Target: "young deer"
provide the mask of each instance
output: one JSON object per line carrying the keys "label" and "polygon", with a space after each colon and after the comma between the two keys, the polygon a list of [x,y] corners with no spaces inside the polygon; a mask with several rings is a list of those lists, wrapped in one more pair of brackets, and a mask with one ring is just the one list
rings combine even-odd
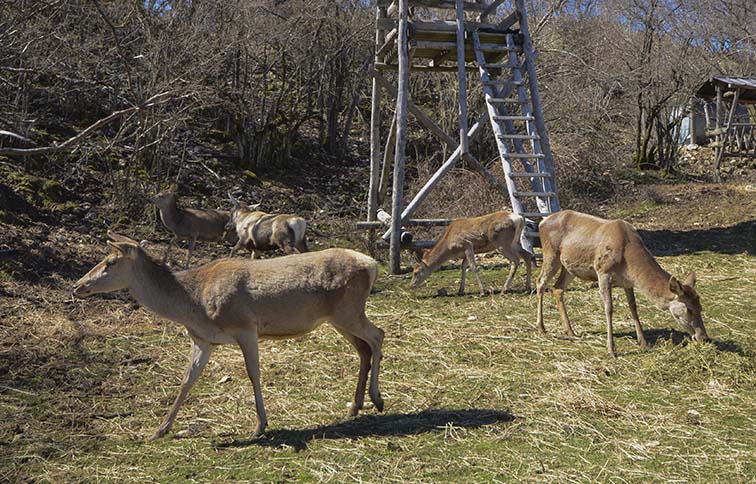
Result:
{"label": "young deer", "polygon": [[504,287],[504,292],[509,291],[520,260],[524,259],[526,268],[526,291],[531,292],[531,269],[532,255],[523,249],[520,242],[525,223],[524,218],[509,211],[499,211],[484,216],[454,220],[445,229],[439,237],[434,247],[424,253],[420,261],[414,266],[411,288],[417,288],[437,269],[447,260],[463,257],[461,279],[458,295],[464,295],[466,268],[471,267],[479,286],[481,295],[485,294],[485,290],[478,274],[473,254],[497,250],[511,262],[510,271]]}
{"label": "young deer", "polygon": [[346,249],[334,249],[267,260],[220,259],[200,267],[173,273],[166,266],[150,257],[138,243],[126,237],[109,233],[112,252],[74,285],[73,294],[80,298],[127,288],[139,303],[159,315],[185,326],[193,342],[191,361],[174,404],[151,439],[159,438],[169,431],[182,403],[206,364],[215,345],[236,344],[241,348],[254,391],[258,422],[254,436],[262,435],[267,423],[261,388],[257,340],[269,338],[295,338],[308,333],[327,320],[357,349],[360,360],[357,388],[349,414],[354,417],[363,406],[368,374],[372,370],[368,393],[377,410],[383,411],[378,379],[384,332],[372,324],[365,314],[366,301],[377,275],[377,263],[368,256]]}
{"label": "young deer", "polygon": [[668,309],[695,341],[708,341],[708,337],[701,316],[702,310],[699,297],[694,288],[696,280],[692,271],[682,283],[662,269],[646,247],[638,233],[629,223],[621,220],[607,220],[577,212],[566,210],[547,217],[538,225],[543,252],[543,265],[537,287],[538,310],[537,323],[540,332],[545,333],[543,321],[543,295],[547,284],[559,272],[553,291],[560,317],[568,335],[575,336],[566,312],[563,293],[574,277],[598,282],[607,320],[607,350],[611,357],[616,357],[612,329],[613,310],[611,290],[613,286],[624,288],[635,327],[639,345],[645,349],[647,344],[638,316],[634,288],[638,289],[659,307]]}
{"label": "young deer", "polygon": [[238,236],[238,241],[231,251],[230,258],[238,250],[245,247],[251,252],[253,260],[259,255],[259,251],[279,249],[287,254],[308,252],[305,235],[307,227],[307,223],[305,219],[296,215],[288,214],[272,214],[255,210],[259,205],[258,203],[250,207],[229,195],[230,199],[233,204],[233,209],[227,220],[226,229],[230,231],[235,230]]}
{"label": "young deer", "polygon": [[167,189],[162,191],[149,200],[158,207],[161,219],[165,227],[174,234],[167,247],[163,258],[163,262],[167,261],[171,247],[177,239],[188,240],[188,252],[186,265],[187,269],[197,240],[206,241],[215,241],[224,238],[225,225],[230,215],[228,211],[209,209],[180,208],[177,203],[177,185],[173,184]]}

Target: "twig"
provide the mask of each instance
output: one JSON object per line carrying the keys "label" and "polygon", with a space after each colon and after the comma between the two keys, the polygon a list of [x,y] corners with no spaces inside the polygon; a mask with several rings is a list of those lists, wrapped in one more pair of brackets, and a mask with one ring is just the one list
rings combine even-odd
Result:
{"label": "twig", "polygon": [[164,92],[151,97],[141,105],[132,107],[115,112],[91,125],[75,136],[58,145],[35,148],[4,148],[0,149],[0,155],[25,156],[30,156],[68,150],[74,147],[88,135],[92,132],[104,126],[125,115],[153,106],[162,98],[170,94],[170,92]]}

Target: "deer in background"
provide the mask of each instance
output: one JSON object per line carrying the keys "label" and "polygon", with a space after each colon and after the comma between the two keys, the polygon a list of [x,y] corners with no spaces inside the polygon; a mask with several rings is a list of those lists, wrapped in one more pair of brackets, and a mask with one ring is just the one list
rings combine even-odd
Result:
{"label": "deer in background", "polygon": [[[171,247],[176,240],[188,240],[188,252],[186,265],[187,269],[197,241],[216,241],[224,238],[226,222],[231,214],[227,211],[212,209],[196,209],[179,207],[177,201],[177,194],[178,188],[176,184],[172,184],[169,188],[160,192],[154,197],[149,200],[156,205],[160,212],[160,217],[165,227],[174,234],[167,247],[162,261],[167,262]],[[233,239],[232,243],[237,241]]]}
{"label": "deer in background", "polygon": [[607,220],[581,213],[567,210],[548,216],[538,226],[543,252],[543,265],[537,287],[538,312],[537,322],[540,333],[546,333],[543,321],[543,295],[547,284],[559,272],[553,291],[560,317],[569,336],[575,335],[566,312],[563,293],[574,277],[597,282],[605,310],[607,329],[607,352],[612,357],[616,357],[612,325],[613,312],[612,299],[612,286],[624,288],[635,327],[638,343],[643,349],[647,344],[638,316],[634,290],[636,288],[658,306],[669,310],[694,341],[709,341],[702,318],[700,299],[694,288],[696,281],[695,274],[691,272],[682,282],[662,269],[645,245],[637,231],[627,222],[620,220]]}
{"label": "deer in background", "polygon": [[433,247],[424,253],[414,268],[411,286],[413,289],[418,287],[436,270],[446,261],[462,257],[461,280],[458,295],[464,294],[466,272],[468,267],[472,269],[480,289],[480,294],[484,296],[485,290],[475,266],[474,254],[488,252],[496,250],[510,261],[510,271],[503,292],[509,291],[521,258],[526,262],[526,291],[531,292],[531,277],[532,255],[522,248],[520,240],[525,224],[524,218],[509,211],[499,211],[484,216],[453,220],[444,230]]}
{"label": "deer in background", "polygon": [[169,431],[182,403],[205,366],[215,346],[223,344],[237,344],[242,350],[248,375],[253,385],[258,422],[254,436],[260,436],[268,423],[261,392],[258,346],[259,339],[296,338],[308,333],[327,321],[358,351],[360,361],[357,388],[349,414],[354,417],[363,406],[368,376],[370,372],[369,395],[377,410],[384,410],[378,380],[384,332],[373,324],[365,314],[366,301],[377,276],[377,264],[372,258],[351,250],[335,248],[323,251],[266,260],[221,259],[197,268],[174,272],[155,260],[134,240],[109,232],[111,252],[73,286],[73,294],[80,298],[126,288],[139,303],[160,316],[185,326],[192,340],[191,361],[173,406],[151,439],[162,437]]}
{"label": "deer in background", "polygon": [[245,247],[251,252],[252,259],[256,258],[260,251],[279,249],[286,254],[301,253],[308,252],[305,235],[307,227],[306,219],[292,214],[273,214],[256,210],[260,204],[249,206],[245,203],[238,200],[229,194],[233,208],[225,226],[228,231],[235,230],[239,240],[231,250],[230,257],[238,250]]}

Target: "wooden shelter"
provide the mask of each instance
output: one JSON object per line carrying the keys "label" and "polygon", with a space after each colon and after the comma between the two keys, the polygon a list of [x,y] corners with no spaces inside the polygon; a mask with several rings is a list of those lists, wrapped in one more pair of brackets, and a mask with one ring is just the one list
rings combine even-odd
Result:
{"label": "wooden shelter", "polygon": [[[412,219],[412,215],[439,180],[461,160],[478,171],[498,189],[509,195],[513,211],[535,221],[559,209],[552,157],[539,99],[534,54],[523,0],[515,0],[513,12],[500,12],[504,0],[378,0],[376,10],[375,58],[371,72],[373,79],[371,126],[371,169],[366,222],[357,223],[362,228],[385,229],[382,239],[389,242],[391,272],[400,272],[400,248],[429,247],[434,241],[412,241],[403,227],[416,225],[442,225],[450,223],[448,219]],[[457,72],[459,133],[448,134],[427,114],[411,101],[409,90],[409,72]],[[407,204],[403,199],[405,155],[408,112],[453,153]],[[482,132],[488,119],[498,148],[504,173],[503,181],[494,176],[470,151],[469,140]],[[486,108],[472,125],[468,124],[467,90],[468,72],[478,77],[485,95]],[[381,98],[384,94],[396,100],[396,112],[384,141],[381,135]],[[410,18],[410,7],[414,9],[430,9],[429,21]],[[527,229],[523,242],[528,250],[532,250],[532,240],[538,233]],[[381,208],[389,189],[391,178],[391,214]],[[488,20],[497,13],[503,13],[494,24]],[[395,83],[389,80],[389,73],[395,73]]]}
{"label": "wooden shelter", "polygon": [[756,158],[756,124],[752,116],[735,116],[738,104],[756,106],[756,78],[743,78],[737,77],[715,76],[701,86],[697,92],[697,97],[710,101],[716,101],[714,116],[709,116],[706,109],[706,134],[715,140],[709,145],[715,148],[714,178],[717,182],[721,181],[720,170],[723,159],[727,157],[747,157]]}

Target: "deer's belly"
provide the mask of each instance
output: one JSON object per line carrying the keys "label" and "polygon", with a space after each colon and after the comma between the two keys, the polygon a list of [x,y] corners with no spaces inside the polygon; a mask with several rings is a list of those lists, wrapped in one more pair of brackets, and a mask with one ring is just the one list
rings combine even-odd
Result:
{"label": "deer's belly", "polygon": [[597,274],[590,260],[585,260],[577,258],[562,257],[561,262],[567,271],[574,276],[581,279],[593,281],[598,281]]}

